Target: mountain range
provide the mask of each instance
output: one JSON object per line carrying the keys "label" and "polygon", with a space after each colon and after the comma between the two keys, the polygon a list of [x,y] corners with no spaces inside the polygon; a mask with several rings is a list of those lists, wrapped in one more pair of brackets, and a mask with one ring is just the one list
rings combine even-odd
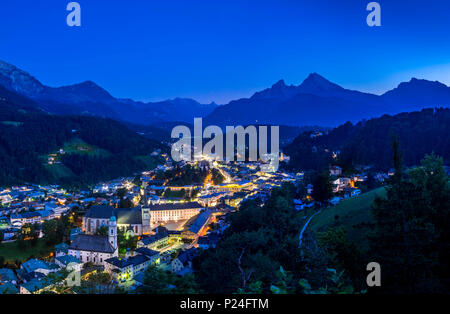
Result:
{"label": "mountain range", "polygon": [[412,79],[408,82],[402,83],[396,88],[380,96],[347,89],[333,83],[316,73],[311,73],[299,86],[287,85],[281,80],[268,89],[255,93],[252,97],[236,100],[218,108],[205,118],[209,124],[229,124],[237,120],[241,123],[246,124],[262,123],[292,125],[317,125],[333,127],[349,121],[354,122],[364,119],[380,116],[384,114],[392,114],[415,111],[428,107],[450,107],[450,88],[441,83],[424,80]]}
{"label": "mountain range", "polygon": [[11,91],[18,93],[35,101],[41,110],[52,114],[69,115],[89,115],[110,118],[121,121],[146,125],[150,125],[169,121],[192,122],[194,117],[207,115],[217,107],[216,103],[201,104],[191,99],[179,98],[163,101],[146,103],[129,99],[118,99],[92,81],[87,81],[69,86],[55,87],[46,86],[28,73],[12,65],[0,60],[0,85]]}
{"label": "mountain range", "polygon": [[204,117],[204,124],[227,125],[236,125],[261,124],[297,126],[318,125],[326,127],[334,127],[349,121],[354,122],[387,114],[416,111],[424,108],[450,107],[450,88],[443,83],[413,78],[408,82],[401,83],[395,88],[381,95],[377,95],[344,88],[315,73],[310,74],[299,86],[287,85],[282,79],[271,87],[256,93],[250,97],[232,101],[225,105],[209,104],[201,104],[193,99],[179,98],[157,102],[143,102],[116,98],[92,81],[88,81],[70,86],[54,87],[46,86],[26,72],[0,60],[0,86],[32,99],[38,106],[40,110],[54,114],[90,115],[110,118],[121,121],[144,125],[153,125],[170,122],[179,122],[192,123],[195,117]]}

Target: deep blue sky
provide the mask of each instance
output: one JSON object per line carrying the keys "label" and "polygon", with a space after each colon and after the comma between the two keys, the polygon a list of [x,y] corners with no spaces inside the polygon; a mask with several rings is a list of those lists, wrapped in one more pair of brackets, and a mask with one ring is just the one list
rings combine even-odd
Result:
{"label": "deep blue sky", "polygon": [[450,86],[450,0],[380,0],[382,11],[382,27],[372,29],[366,25],[366,6],[369,0],[270,0],[160,0],[78,0],[82,8],[82,28],[71,28],[66,25],[66,6],[69,0],[15,0],[0,2],[0,59],[12,63],[34,75],[45,84],[52,86],[65,85],[92,79],[118,97],[127,97],[142,100],[158,100],[176,97],[191,97],[203,102],[215,101],[221,104],[231,99],[247,96],[258,90],[268,87],[283,77],[288,84],[299,84],[311,72],[316,72],[345,87],[378,93],[394,87],[402,80],[408,80],[413,76],[441,81]]}

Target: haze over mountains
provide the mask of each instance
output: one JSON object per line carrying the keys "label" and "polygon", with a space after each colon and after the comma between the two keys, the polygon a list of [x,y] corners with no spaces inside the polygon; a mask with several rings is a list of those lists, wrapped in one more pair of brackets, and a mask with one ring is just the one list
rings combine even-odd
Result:
{"label": "haze over mountains", "polygon": [[420,110],[425,108],[450,106],[450,87],[438,82],[415,79],[406,82],[380,96],[347,89],[333,83],[316,73],[311,73],[299,86],[287,85],[281,80],[269,88],[256,93],[249,98],[238,99],[220,107],[215,103],[201,104],[194,100],[179,98],[158,102],[145,103],[128,99],[117,99],[92,81],[61,87],[49,87],[44,85],[31,75],[5,62],[0,61],[0,86],[34,100],[43,111],[56,114],[92,115],[145,125],[152,125],[168,122],[183,122],[192,123],[194,117],[205,117],[204,124],[229,125],[265,124],[298,126],[317,125],[328,127],[337,126],[347,121],[356,122],[360,120],[390,114]]}

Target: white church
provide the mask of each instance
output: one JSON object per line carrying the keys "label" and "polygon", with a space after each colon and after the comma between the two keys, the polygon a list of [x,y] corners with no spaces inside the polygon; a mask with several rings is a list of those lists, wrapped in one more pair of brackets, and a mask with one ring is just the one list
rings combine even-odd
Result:
{"label": "white church", "polygon": [[104,266],[107,259],[118,256],[117,226],[117,221],[115,216],[111,216],[108,225],[108,236],[104,236],[85,234],[78,234],[69,246],[68,254],[78,258],[83,263],[91,262],[95,265]]}

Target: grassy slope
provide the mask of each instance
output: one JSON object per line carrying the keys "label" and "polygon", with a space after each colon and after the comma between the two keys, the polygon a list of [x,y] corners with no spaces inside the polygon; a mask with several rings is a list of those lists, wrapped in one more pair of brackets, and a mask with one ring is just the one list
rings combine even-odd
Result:
{"label": "grassy slope", "polygon": [[144,163],[146,167],[146,169],[151,170],[157,167],[159,163],[160,164],[164,162],[164,161],[161,157],[147,156],[136,156],[135,159],[140,161]]}
{"label": "grassy slope", "polygon": [[86,154],[91,156],[106,157],[107,157],[111,155],[111,153],[103,149],[97,147],[93,145],[88,144],[82,140],[77,138],[65,143],[63,148],[66,153],[71,154],[75,153],[76,154]]}
{"label": "grassy slope", "polygon": [[[78,138],[75,138],[70,141],[66,142],[62,148],[67,154],[76,154],[94,156],[103,157],[107,157],[111,155],[111,153],[105,150],[89,144]],[[52,165],[45,165],[46,170],[47,169],[54,179],[58,179],[70,177],[74,177],[75,175],[70,169],[63,164],[54,164]],[[47,155],[40,156],[41,160],[45,163],[48,157]],[[59,158],[56,159],[59,160]]]}
{"label": "grassy slope", "polygon": [[51,165],[45,165],[45,167],[52,175],[55,179],[58,179],[66,177],[72,177],[76,175],[69,169],[69,168],[62,164],[55,164]]}
{"label": "grassy slope", "polygon": [[[335,226],[345,226],[347,233],[348,239],[356,244],[363,250],[367,249],[367,241],[366,236],[368,230],[366,226],[357,226],[363,223],[367,223],[372,221],[371,211],[370,211],[372,203],[376,196],[385,197],[385,188],[379,188],[363,194],[357,197],[343,201],[336,206],[325,209],[311,221],[310,230],[317,232],[324,232],[327,228]],[[336,214],[339,216],[337,220],[335,218]]]}
{"label": "grassy slope", "polygon": [[1,121],[0,123],[1,123],[8,126],[14,126],[18,127],[22,125],[23,124],[22,122],[10,121]]}
{"label": "grassy slope", "polygon": [[45,243],[43,239],[39,239],[37,245],[29,248],[26,248],[22,250],[18,247],[17,242],[3,243],[0,244],[0,256],[3,256],[7,262],[13,262],[16,260],[23,262],[27,260],[32,256],[36,258],[41,257],[46,257],[53,249],[52,247],[48,247]]}
{"label": "grassy slope", "polygon": [[[111,153],[105,150],[92,145],[86,143],[80,139],[74,139],[71,141],[65,143],[63,148],[66,154],[78,154],[82,155],[86,154],[90,156],[94,156],[106,158],[112,155]],[[45,165],[45,167],[54,179],[71,178],[75,176],[71,169],[70,169],[60,162],[59,164]],[[136,156],[135,159],[141,162],[145,165],[146,169],[150,170],[156,168],[156,166],[164,161],[161,157],[157,156]],[[47,160],[48,156],[44,155],[40,157],[44,164]]]}

